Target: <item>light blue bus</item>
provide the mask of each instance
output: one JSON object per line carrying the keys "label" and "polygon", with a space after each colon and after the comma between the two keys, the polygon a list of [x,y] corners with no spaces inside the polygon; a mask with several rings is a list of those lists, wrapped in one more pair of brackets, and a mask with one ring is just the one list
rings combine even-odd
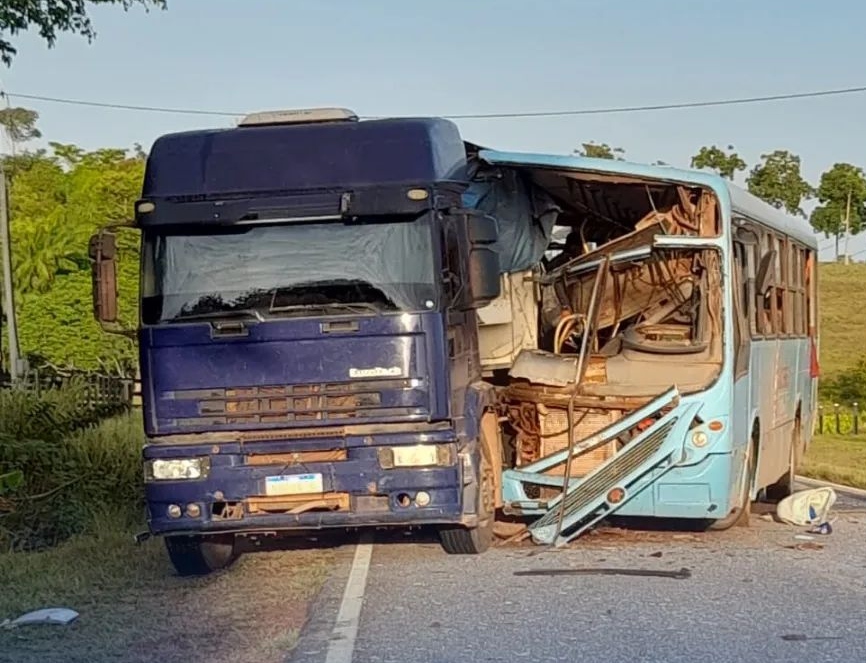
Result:
{"label": "light blue bus", "polygon": [[[478,179],[489,183],[473,200],[476,207],[498,215],[501,247],[517,254],[532,242],[531,233],[510,232],[504,209],[517,209],[514,194],[522,186],[534,202],[530,213],[538,238],[570,236],[563,246],[548,245],[540,267],[524,264],[504,276],[501,298],[478,313],[482,367],[500,392],[503,453],[500,506],[504,515],[530,518],[529,532],[536,543],[564,543],[610,515],[697,520],[716,530],[748,522],[751,501],[789,495],[797,467],[810,441],[815,417],[818,369],[817,242],[807,221],[787,215],[725,179],[707,172],[576,157],[477,150]],[[537,335],[526,332],[538,318]]]}

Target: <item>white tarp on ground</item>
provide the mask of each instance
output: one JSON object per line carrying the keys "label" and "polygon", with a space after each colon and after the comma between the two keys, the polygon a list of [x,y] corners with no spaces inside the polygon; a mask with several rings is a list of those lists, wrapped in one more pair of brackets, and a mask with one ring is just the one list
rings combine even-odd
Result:
{"label": "white tarp on ground", "polygon": [[819,525],[828,522],[830,510],[835,503],[837,497],[835,491],[829,487],[820,487],[794,493],[780,501],[777,507],[777,515],[780,520],[792,525],[799,526]]}

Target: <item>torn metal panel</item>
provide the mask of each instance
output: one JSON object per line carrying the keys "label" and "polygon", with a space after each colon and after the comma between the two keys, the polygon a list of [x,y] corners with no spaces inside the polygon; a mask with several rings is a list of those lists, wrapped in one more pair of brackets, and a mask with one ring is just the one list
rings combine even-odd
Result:
{"label": "torn metal panel", "polygon": [[509,377],[513,379],[524,379],[531,383],[555,386],[565,386],[574,384],[578,361],[576,355],[557,355],[539,350],[524,350],[518,355],[509,372]]}
{"label": "torn metal panel", "polygon": [[[642,490],[675,466],[683,458],[683,446],[688,432],[700,405],[692,403],[679,406],[663,415],[619,450],[616,454],[582,478],[570,478],[568,492],[544,503],[526,501],[526,506],[541,512],[541,517],[528,527],[534,542],[541,544],[563,545],[578,536],[603,518],[608,517]],[[511,482],[518,478],[523,482],[532,483],[540,479],[540,483],[551,486],[554,478],[549,473],[539,476],[522,470],[517,477],[509,476]],[[577,447],[583,451],[617,437],[617,433],[612,430],[609,434],[586,441]],[[628,429],[621,421],[615,428],[621,436]]]}

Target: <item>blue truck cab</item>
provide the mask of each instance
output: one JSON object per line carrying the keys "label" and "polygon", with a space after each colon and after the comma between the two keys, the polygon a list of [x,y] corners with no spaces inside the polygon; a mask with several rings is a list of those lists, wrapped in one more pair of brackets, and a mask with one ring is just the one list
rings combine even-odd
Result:
{"label": "blue truck cab", "polygon": [[[482,415],[493,407],[492,393],[480,379],[475,310],[500,294],[495,221],[462,205],[462,195],[468,184],[466,150],[455,125],[444,119],[395,119],[361,122],[348,110],[253,114],[235,128],[196,131],[160,136],[149,153],[141,198],[135,206],[135,225],[142,233],[139,348],[145,433],[144,463],[149,530],[164,537],[170,557],[179,571],[198,573],[224,566],[235,556],[236,536],[319,528],[432,524],[441,526],[443,546],[450,552],[480,552],[489,544],[492,484],[484,478],[479,429]],[[98,316],[104,322],[115,321],[113,234],[108,230],[92,240]]]}

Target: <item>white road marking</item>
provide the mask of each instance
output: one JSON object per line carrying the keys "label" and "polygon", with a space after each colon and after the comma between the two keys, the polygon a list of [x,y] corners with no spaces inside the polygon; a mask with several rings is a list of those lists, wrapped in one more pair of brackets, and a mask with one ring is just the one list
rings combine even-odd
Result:
{"label": "white road marking", "polygon": [[355,642],[358,630],[366,583],[373,547],[371,534],[363,534],[357,546],[350,572],[326,656],[325,663],[351,663],[353,655]]}

